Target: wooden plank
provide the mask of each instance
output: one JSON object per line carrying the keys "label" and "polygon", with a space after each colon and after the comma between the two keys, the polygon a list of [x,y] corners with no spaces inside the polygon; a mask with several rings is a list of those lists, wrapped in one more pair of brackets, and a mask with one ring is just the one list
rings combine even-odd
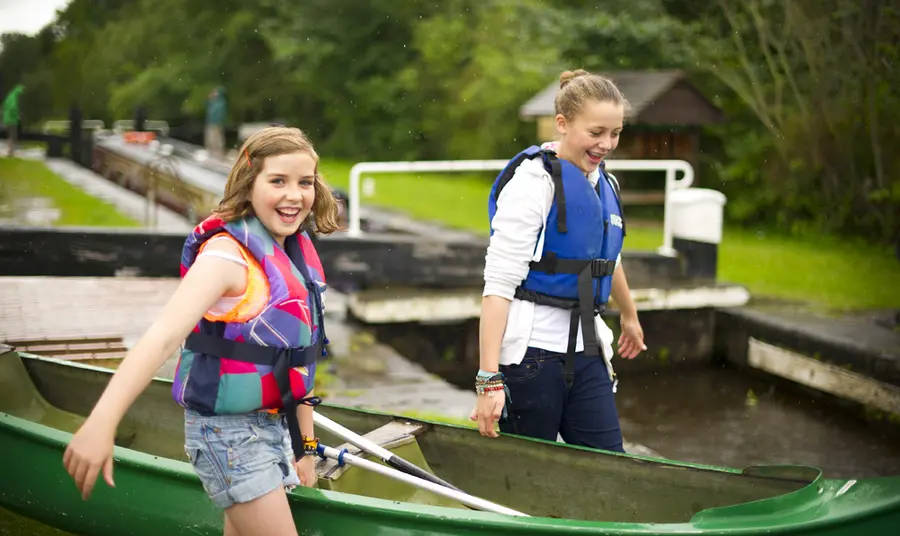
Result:
{"label": "wooden plank", "polygon": [[[427,425],[423,423],[395,420],[362,436],[388,450],[414,442],[416,436],[426,429]],[[316,467],[317,476],[336,481],[349,466],[340,467],[335,459],[318,459]],[[335,447],[339,450],[346,449],[349,454],[358,455],[362,451],[355,446],[348,443]]]}
{"label": "wooden plank", "polygon": [[896,387],[828,363],[822,362],[788,350],[748,337],[748,363],[753,367],[795,382],[827,393],[864,404],[883,411],[900,415],[900,388]]}
{"label": "wooden plank", "polygon": [[61,277],[7,277],[0,277],[0,294],[3,298],[3,306],[0,310],[0,341],[51,339],[57,340],[119,337],[125,341],[137,341],[159,315],[180,281],[177,277],[156,279],[152,278],[104,277],[99,278]]}
{"label": "wooden plank", "polygon": [[88,337],[84,338],[75,338],[13,339],[4,341],[20,351],[37,354],[43,356],[69,360],[100,359],[123,359],[127,352],[122,337],[99,337],[95,338]]}
{"label": "wooden plank", "polygon": [[116,344],[120,345],[122,342],[122,336],[112,336],[102,337],[64,338],[42,338],[20,339],[8,342],[12,344],[24,346],[41,345],[75,345],[84,344],[91,345]]}

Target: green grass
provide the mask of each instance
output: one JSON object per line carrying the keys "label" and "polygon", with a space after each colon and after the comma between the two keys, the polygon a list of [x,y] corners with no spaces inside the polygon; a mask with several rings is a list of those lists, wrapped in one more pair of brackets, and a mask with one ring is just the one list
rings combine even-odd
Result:
{"label": "green grass", "polygon": [[[0,158],[0,206],[6,205],[11,207],[15,201],[31,198],[46,198],[51,206],[60,210],[60,217],[51,224],[55,226],[137,227],[140,223],[122,214],[112,205],[89,195],[60,178],[41,162],[14,158]],[[18,217],[13,212],[12,217]]]}
{"label": "green grass", "polygon": [[[395,174],[379,173],[370,175],[376,183],[374,196],[361,198],[361,203],[377,205],[398,209],[417,219],[436,221],[455,228],[468,229],[488,233],[489,229],[487,218],[487,196],[490,190],[492,172],[482,173],[415,173]],[[320,169],[329,185],[348,191],[351,163],[324,160],[320,164]]]}
{"label": "green grass", "polygon": [[808,302],[836,309],[856,309],[900,307],[900,263],[888,247],[882,247],[825,236],[794,237],[730,227],[725,229],[720,251],[719,276],[721,280],[743,284],[755,295]]}
{"label": "green grass", "polygon": [[[745,285],[754,296],[806,302],[835,309],[883,308],[900,306],[900,264],[888,248],[858,243],[847,243],[829,236],[811,236],[797,237],[761,232],[736,226],[726,226],[720,250],[719,280]],[[361,203],[399,209],[419,219],[438,221],[449,226],[484,233],[489,231],[486,213],[492,173],[371,174],[376,179],[375,196],[361,199]],[[662,227],[629,225],[625,245],[628,250],[654,250],[662,244]],[[347,190],[351,163],[324,159],[320,167],[330,185]]]}

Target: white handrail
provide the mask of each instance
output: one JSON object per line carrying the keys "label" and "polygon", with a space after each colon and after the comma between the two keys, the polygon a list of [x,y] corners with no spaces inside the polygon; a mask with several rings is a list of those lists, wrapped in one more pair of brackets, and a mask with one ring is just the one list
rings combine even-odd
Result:
{"label": "white handrail", "polygon": [[[350,169],[349,192],[349,224],[348,235],[352,237],[362,237],[360,210],[360,182],[362,173],[416,172],[448,172],[501,170],[508,164],[508,160],[458,160],[454,161],[406,161],[384,162],[359,162]],[[606,169],[613,171],[617,170],[636,171],[666,171],[664,219],[664,235],[663,244],[659,249],[660,254],[672,256],[676,253],[672,248],[671,224],[669,220],[669,192],[687,188],[693,183],[694,171],[690,163],[683,160],[643,160],[611,159],[606,161]],[[676,175],[680,171],[682,176],[679,180]]]}
{"label": "white handrail", "polygon": [[[71,121],[69,120],[49,120],[44,123],[43,129],[43,133],[47,134],[51,131],[65,131],[70,129]],[[86,119],[82,121],[82,129],[101,130],[105,128],[105,123],[101,120]]]}

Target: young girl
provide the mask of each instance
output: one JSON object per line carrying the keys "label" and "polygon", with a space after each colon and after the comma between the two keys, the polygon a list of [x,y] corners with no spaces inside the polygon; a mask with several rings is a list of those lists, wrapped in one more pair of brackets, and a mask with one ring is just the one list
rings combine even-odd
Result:
{"label": "young girl", "polygon": [[489,202],[492,235],[487,252],[480,332],[480,370],[476,377],[477,405],[470,418],[478,421],[480,434],[495,438],[494,422],[500,420],[500,431],[555,441],[559,433],[567,443],[623,452],[621,433],[613,394],[615,378],[611,364],[613,335],[600,316],[611,294],[620,309],[622,333],[618,343],[620,356],[634,359],[644,348],[643,335],[619,256],[625,232],[616,179],[600,168],[603,160],[617,146],[628,101],[609,79],[580,70],[562,73],[555,103],[559,143],[527,149],[511,160],[495,181]]}
{"label": "young girl", "polygon": [[285,493],[285,487],[315,485],[314,456],[308,455],[315,447],[312,410],[315,363],[325,341],[321,295],[325,282],[322,267],[306,231],[314,219],[318,232],[330,233],[337,229],[337,209],[329,188],[317,171],[318,157],[309,139],[298,129],[277,127],[260,130],[246,141],[228,177],[223,200],[213,215],[197,226],[185,242],[182,257],[182,282],[157,320],[126,357],[81,429],[75,434],[64,455],[64,465],[87,501],[101,469],[108,485],[113,486],[113,440],[117,424],[166,359],[184,342],[173,385],[173,398],[185,408],[185,450],[211,501],[225,510],[225,535],[297,535]]}

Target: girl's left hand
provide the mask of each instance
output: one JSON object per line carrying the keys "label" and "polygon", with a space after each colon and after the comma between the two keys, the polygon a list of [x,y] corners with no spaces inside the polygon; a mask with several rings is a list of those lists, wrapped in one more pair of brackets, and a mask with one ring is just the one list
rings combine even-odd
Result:
{"label": "girl's left hand", "polygon": [[620,356],[626,359],[633,359],[642,351],[647,349],[643,339],[643,331],[636,315],[633,318],[621,317],[621,334],[618,341],[618,348]]}
{"label": "girl's left hand", "polygon": [[317,477],[315,471],[316,456],[306,455],[294,463],[294,467],[303,486],[308,487],[314,487],[317,483]]}

